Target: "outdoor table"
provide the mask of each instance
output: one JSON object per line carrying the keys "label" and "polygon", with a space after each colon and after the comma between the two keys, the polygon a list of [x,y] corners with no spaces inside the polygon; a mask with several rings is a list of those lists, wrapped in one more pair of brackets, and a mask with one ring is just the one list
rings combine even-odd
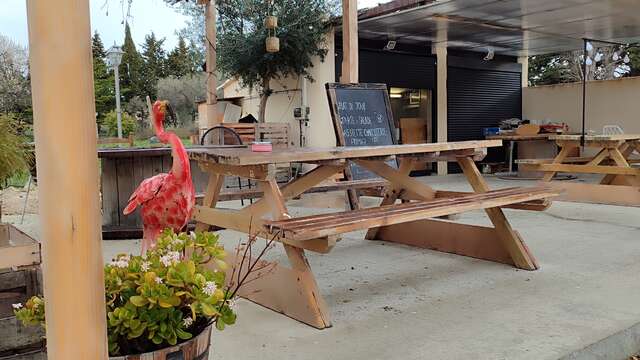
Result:
{"label": "outdoor table", "polygon": [[543,134],[528,135],[508,134],[499,134],[486,136],[486,139],[491,140],[502,140],[507,142],[507,151],[508,173],[513,175],[514,153],[515,144],[518,143],[518,159],[523,158],[538,158],[541,156],[549,157],[557,154],[555,143],[548,138],[554,134],[545,133]]}
{"label": "outdoor table", "polygon": [[[520,236],[507,221],[501,207],[521,208],[528,209],[532,202],[541,201],[558,194],[543,187],[525,188],[513,188],[491,191],[474,162],[484,158],[487,147],[502,146],[501,140],[484,140],[479,141],[362,147],[304,148],[278,150],[268,153],[253,152],[249,149],[189,149],[190,159],[198,161],[202,170],[209,173],[209,181],[202,205],[195,208],[193,217],[198,230],[207,230],[210,225],[238,231],[250,235],[274,240],[283,244],[291,267],[274,264],[272,270],[251,281],[239,294],[245,298],[317,328],[330,327],[329,313],[319,290],[313,273],[305,256],[305,250],[328,254],[342,233],[367,229],[366,239],[382,240],[468,256],[513,265],[521,269],[534,270],[538,268],[536,261]],[[381,206],[341,212],[291,218],[285,202],[344,170],[351,162],[366,168],[389,182]],[[409,176],[414,165],[426,161],[457,161],[474,192],[437,191],[425,183]],[[239,210],[226,209],[215,207],[224,175],[247,177],[255,180],[264,192],[263,198]],[[296,163],[317,164],[314,169],[282,186],[275,181],[273,171],[276,163]],[[483,208],[494,227],[461,224],[434,218]],[[389,165],[389,158],[394,156],[400,161],[397,168]],[[402,203],[396,204],[398,199],[404,199]]]}
{"label": "outdoor table", "polygon": [[[562,149],[554,159],[530,159],[518,161],[519,166],[527,170],[544,172],[543,182],[547,182],[553,188],[564,191],[560,199],[571,201],[608,204],[632,206],[640,206],[640,168],[632,166],[640,162],[640,158],[632,157],[634,152],[640,154],[640,134],[620,134],[618,135],[589,135],[584,138],[584,148],[595,150],[596,155],[592,156],[570,157],[581,145],[581,135],[554,135],[549,138],[555,141]],[[604,175],[598,184],[551,181],[557,172],[595,174]]]}

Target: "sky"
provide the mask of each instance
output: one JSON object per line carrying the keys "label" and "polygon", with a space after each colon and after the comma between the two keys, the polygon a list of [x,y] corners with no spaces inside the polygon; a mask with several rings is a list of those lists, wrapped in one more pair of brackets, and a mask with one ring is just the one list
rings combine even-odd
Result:
{"label": "sky", "polygon": [[[165,49],[169,50],[176,46],[177,40],[175,31],[183,27],[188,18],[176,12],[162,0],[133,0],[129,21],[133,38],[136,45],[142,44],[146,35],[153,31],[157,38],[165,38]],[[92,31],[98,30],[106,49],[115,43],[121,45],[124,39],[124,22],[126,7],[121,6],[123,0],[90,0],[91,21]],[[28,35],[26,9],[26,0],[0,0],[0,34],[7,36],[24,46],[28,46]],[[386,0],[358,0],[358,8],[375,6],[380,2],[386,2]]]}
{"label": "sky", "polygon": [[[138,46],[143,42],[146,35],[153,31],[157,38],[166,38],[165,49],[172,49],[178,41],[175,31],[183,27],[187,18],[173,10],[161,0],[133,0],[131,11],[130,25],[134,41]],[[121,0],[90,0],[91,22],[92,31],[98,31],[107,49],[115,42],[121,45],[124,39],[124,21],[126,8],[121,7]],[[28,34],[26,8],[26,0],[0,0],[0,33],[25,46],[28,46]]]}

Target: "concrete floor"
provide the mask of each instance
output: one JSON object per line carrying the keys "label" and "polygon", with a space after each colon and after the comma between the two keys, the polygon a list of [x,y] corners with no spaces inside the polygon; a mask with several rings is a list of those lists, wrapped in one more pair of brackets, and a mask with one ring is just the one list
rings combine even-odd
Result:
{"label": "concrete floor", "polygon": [[[505,265],[464,257],[388,243],[364,241],[362,232],[347,234],[328,255],[309,254],[309,260],[332,315],[333,327],[320,331],[244,300],[239,302],[239,315],[237,324],[213,335],[211,359],[516,359],[622,359],[640,347],[640,316],[640,208],[556,202],[545,212],[505,210],[514,228],[520,232],[541,265],[541,269],[535,272],[521,271]],[[341,194],[310,195],[291,203],[292,212],[304,215],[342,206]],[[440,189],[470,190],[461,176],[429,177],[422,179]],[[119,252],[137,252],[138,241],[104,241],[105,260]],[[490,224],[482,211],[461,214],[459,221],[472,224]],[[528,185],[528,181],[507,181],[489,178],[492,188]],[[222,238],[230,248],[241,238],[241,234],[223,230]],[[607,337],[615,340],[604,347],[597,345]],[[33,221],[28,219],[27,231],[35,232]],[[621,332],[627,335],[626,340],[612,335]],[[285,263],[280,253],[274,255]]]}

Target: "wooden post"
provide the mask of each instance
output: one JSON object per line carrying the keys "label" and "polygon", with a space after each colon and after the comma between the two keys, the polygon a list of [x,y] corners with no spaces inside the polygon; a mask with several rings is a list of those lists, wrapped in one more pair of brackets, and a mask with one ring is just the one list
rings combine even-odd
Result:
{"label": "wooden post", "polygon": [[46,301],[46,329],[48,360],[107,359],[106,323],[98,176],[97,143],[94,98],[89,0],[59,0],[55,1],[27,1],[29,37],[30,63],[39,192],[39,207],[43,260],[44,294]]}
{"label": "wooden post", "polygon": [[521,80],[521,87],[524,88],[528,87],[528,57],[526,56],[520,56],[522,57],[518,57],[517,61],[522,65]]}
{"label": "wooden post", "polygon": [[[436,54],[437,82],[436,96],[437,110],[437,142],[446,142],[448,137],[447,128],[448,117],[447,84],[447,48],[443,45],[434,45],[432,51]],[[438,175],[447,175],[448,172],[447,163],[442,161],[437,163],[437,171]]]}
{"label": "wooden post", "polygon": [[204,128],[203,132],[212,127],[218,124],[217,117],[217,107],[216,88],[217,86],[216,71],[216,15],[215,0],[210,0],[205,3],[206,51],[206,69],[207,77],[206,120],[204,123],[200,123],[201,128]]}
{"label": "wooden post", "polygon": [[359,73],[358,64],[358,29],[357,6],[357,0],[342,0],[343,16],[343,54],[341,83],[358,83],[358,77]]}

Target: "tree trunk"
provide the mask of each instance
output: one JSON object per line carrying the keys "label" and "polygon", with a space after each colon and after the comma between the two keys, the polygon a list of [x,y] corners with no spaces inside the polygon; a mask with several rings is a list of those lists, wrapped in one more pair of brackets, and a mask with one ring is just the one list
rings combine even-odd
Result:
{"label": "tree trunk", "polygon": [[270,82],[268,78],[265,78],[263,81],[261,98],[259,108],[258,122],[260,123],[264,123],[265,119],[266,107],[269,96],[271,95]]}

